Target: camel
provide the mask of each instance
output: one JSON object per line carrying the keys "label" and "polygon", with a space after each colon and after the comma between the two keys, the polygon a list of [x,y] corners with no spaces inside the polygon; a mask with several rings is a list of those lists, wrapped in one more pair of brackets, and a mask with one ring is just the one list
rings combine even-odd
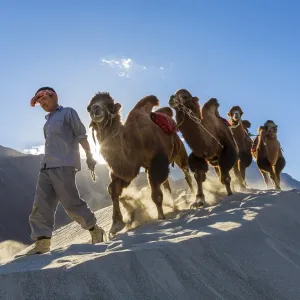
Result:
{"label": "camel", "polygon": [[[190,174],[188,159],[188,155],[184,145],[182,141],[178,135],[174,134],[175,143],[176,151],[177,155],[175,156],[173,161],[171,161],[171,164],[174,168],[174,163],[181,169],[184,175],[186,181],[190,189],[192,194],[194,194],[194,192],[191,175]],[[157,109],[155,112],[163,113],[167,115],[172,118],[173,118],[173,112],[171,108],[169,107],[164,107]],[[169,191],[170,194],[172,194],[168,179],[164,184],[164,188]]]}
{"label": "camel", "polygon": [[252,153],[254,158],[256,159],[257,165],[263,177],[267,190],[269,181],[267,175],[269,175],[275,189],[281,190],[280,183],[280,175],[286,164],[286,162],[282,152],[281,146],[277,138],[277,133],[278,127],[273,120],[267,120],[264,125],[259,127],[259,134],[257,138],[254,142],[255,147]]}
{"label": "camel", "polygon": [[[252,156],[251,152],[252,142],[251,138],[250,138],[248,129],[249,129],[251,125],[249,121],[243,120],[242,121],[243,111],[240,106],[233,106],[229,111],[227,115],[229,116],[229,121],[231,130],[237,144],[238,150],[238,159],[234,167],[234,173],[238,181],[239,185],[241,189],[245,189],[247,186],[245,178],[246,176],[246,169],[251,165],[252,161]],[[246,127],[246,130],[243,128]]]}
{"label": "camel", "polygon": [[150,95],[140,100],[129,113],[124,123],[121,120],[121,110],[122,106],[120,103],[116,103],[109,93],[103,93],[99,92],[94,95],[87,106],[87,110],[90,115],[93,134],[96,133],[97,139],[100,145],[100,151],[103,157],[109,166],[111,182],[108,187],[108,191],[112,199],[113,205],[112,225],[110,231],[110,235],[114,235],[125,227],[122,214],[120,209],[119,200],[124,188],[129,186],[132,181],[139,173],[141,166],[147,170],[148,181],[151,189],[151,197],[157,208],[159,220],[165,219],[162,205],[163,201],[163,194],[160,186],[168,179],[170,162],[174,160],[178,153],[176,151],[174,134],[170,135],[166,134],[162,129],[151,120],[150,115],[154,106],[159,106],[159,101],[156,96]]}
{"label": "camel", "polygon": [[187,143],[193,152],[189,155],[189,165],[197,183],[197,192],[196,199],[190,208],[197,208],[207,205],[203,191],[203,183],[206,179],[206,174],[208,170],[208,164],[214,167],[216,173],[220,179],[221,183],[225,185],[228,195],[232,195],[232,191],[230,186],[231,180],[229,172],[233,167],[236,162],[238,156],[237,149],[235,142],[229,128],[221,118],[218,111],[219,104],[217,98],[212,98],[203,105],[201,110],[198,97],[193,97],[190,92],[185,89],[180,89],[175,94],[170,97],[169,104],[176,112],[176,119],[178,127]]}

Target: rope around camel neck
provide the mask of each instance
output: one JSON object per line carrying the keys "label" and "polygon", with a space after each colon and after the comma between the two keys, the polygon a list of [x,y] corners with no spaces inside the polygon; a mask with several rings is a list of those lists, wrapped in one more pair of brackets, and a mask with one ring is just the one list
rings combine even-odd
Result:
{"label": "rope around camel neck", "polygon": [[[201,120],[195,116],[191,109],[190,109],[186,107],[180,103],[177,103],[178,107],[178,110],[184,113],[184,117],[186,113],[190,118],[193,121],[202,127],[222,148],[224,148],[224,147],[214,135],[204,127]],[[180,124],[180,127],[183,124],[184,120],[183,118],[183,120]],[[179,127],[178,125],[177,128]]]}

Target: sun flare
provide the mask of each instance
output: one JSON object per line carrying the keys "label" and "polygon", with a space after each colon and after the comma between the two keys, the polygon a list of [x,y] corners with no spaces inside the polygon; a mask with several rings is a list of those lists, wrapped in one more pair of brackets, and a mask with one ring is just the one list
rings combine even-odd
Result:
{"label": "sun flare", "polygon": [[[95,160],[100,164],[106,164],[106,162],[100,153],[100,147],[98,143],[95,146],[95,144],[92,137],[92,133],[90,131],[88,134],[88,141],[90,145],[91,151]],[[80,147],[80,156],[85,159],[86,157],[85,153],[82,147]]]}

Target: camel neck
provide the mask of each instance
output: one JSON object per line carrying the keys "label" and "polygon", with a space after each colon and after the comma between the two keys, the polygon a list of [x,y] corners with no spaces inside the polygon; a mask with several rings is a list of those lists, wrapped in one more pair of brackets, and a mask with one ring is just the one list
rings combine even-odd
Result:
{"label": "camel neck", "polygon": [[106,140],[107,138],[112,137],[118,137],[121,131],[123,125],[115,122],[110,126],[100,127],[97,123],[97,136],[99,140],[100,143]]}

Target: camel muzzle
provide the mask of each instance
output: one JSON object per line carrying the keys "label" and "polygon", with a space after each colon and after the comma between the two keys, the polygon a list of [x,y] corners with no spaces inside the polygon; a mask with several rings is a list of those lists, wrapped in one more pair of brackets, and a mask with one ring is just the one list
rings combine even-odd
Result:
{"label": "camel muzzle", "polygon": [[170,96],[169,103],[170,107],[175,108],[178,106],[178,102],[175,97],[175,95],[171,95],[173,96]]}

